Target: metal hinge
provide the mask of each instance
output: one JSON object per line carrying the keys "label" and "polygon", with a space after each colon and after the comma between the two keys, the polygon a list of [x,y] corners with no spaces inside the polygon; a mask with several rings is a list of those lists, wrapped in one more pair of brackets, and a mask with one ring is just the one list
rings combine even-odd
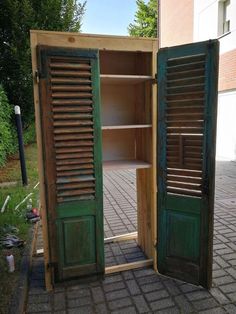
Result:
{"label": "metal hinge", "polygon": [[157,84],[158,83],[158,79],[157,74],[156,72],[155,77],[156,78],[152,79],[152,84]]}
{"label": "metal hinge", "polygon": [[38,70],[36,70],[35,73],[35,80],[38,85],[39,81],[40,75]]}
{"label": "metal hinge", "polygon": [[57,265],[57,263],[53,262],[49,262],[48,264],[47,262],[47,266],[48,270],[50,268],[55,268]]}

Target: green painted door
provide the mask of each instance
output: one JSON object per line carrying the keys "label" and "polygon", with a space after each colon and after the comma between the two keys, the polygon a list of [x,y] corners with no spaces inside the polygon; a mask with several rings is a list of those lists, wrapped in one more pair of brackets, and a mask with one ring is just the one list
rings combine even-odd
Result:
{"label": "green painted door", "polygon": [[101,136],[100,113],[100,91],[98,51],[39,46],[38,51],[40,105],[42,136],[42,144],[45,184],[45,189],[48,225],[50,261],[48,266],[52,268],[53,281],[59,281],[80,276],[100,274],[104,273],[103,197],[102,180]]}
{"label": "green painted door", "polygon": [[158,269],[160,273],[192,283],[210,288],[212,279],[212,253],[215,166],[216,119],[217,109],[218,57],[219,44],[217,40],[160,49],[158,53],[158,253]]}

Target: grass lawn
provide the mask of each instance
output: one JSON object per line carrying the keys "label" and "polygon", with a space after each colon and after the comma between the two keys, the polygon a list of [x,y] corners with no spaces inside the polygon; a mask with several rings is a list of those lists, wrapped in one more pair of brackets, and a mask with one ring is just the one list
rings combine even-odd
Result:
{"label": "grass lawn", "polygon": [[[29,193],[33,192],[32,198],[33,202],[33,207],[38,207],[38,187],[35,189],[32,188],[38,183],[37,153],[37,148],[35,143],[26,147],[25,150],[26,163],[28,179],[28,186],[23,187],[21,181],[20,162],[17,155],[12,157],[6,165],[6,166],[0,169],[0,211],[7,195],[10,195],[10,199],[4,213],[0,213],[0,228],[5,224],[11,224],[19,229],[19,233],[18,235],[21,239],[26,240],[30,225],[26,221],[25,216],[27,201],[20,206],[18,210],[15,210],[16,205],[22,201]],[[7,313],[12,292],[17,281],[19,273],[21,258],[24,248],[20,249],[16,248],[8,250],[0,248],[0,274],[1,278],[0,291],[0,313]],[[5,256],[10,250],[14,254],[16,271],[10,274],[7,270],[7,266]],[[6,182],[17,182],[16,185],[3,186],[1,184]]]}

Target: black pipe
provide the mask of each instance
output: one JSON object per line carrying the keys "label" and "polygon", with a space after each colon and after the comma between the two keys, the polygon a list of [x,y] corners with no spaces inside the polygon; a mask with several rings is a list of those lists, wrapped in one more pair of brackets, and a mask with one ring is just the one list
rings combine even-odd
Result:
{"label": "black pipe", "polygon": [[24,150],[23,138],[22,125],[20,108],[19,106],[15,106],[15,114],[17,131],[18,141],[19,151],[20,163],[21,167],[22,183],[24,185],[28,185],[27,175],[26,168]]}

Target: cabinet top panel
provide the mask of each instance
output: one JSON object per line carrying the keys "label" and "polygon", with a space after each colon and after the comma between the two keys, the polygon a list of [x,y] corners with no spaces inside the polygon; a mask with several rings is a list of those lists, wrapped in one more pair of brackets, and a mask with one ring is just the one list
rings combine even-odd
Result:
{"label": "cabinet top panel", "polygon": [[158,46],[158,39],[154,38],[145,38],[125,36],[118,36],[91,34],[63,32],[44,31],[38,30],[30,30],[31,38],[31,46],[32,48],[37,45],[45,45],[58,47],[83,48],[87,48],[103,50],[135,51],[144,51],[149,52],[156,51]]}

